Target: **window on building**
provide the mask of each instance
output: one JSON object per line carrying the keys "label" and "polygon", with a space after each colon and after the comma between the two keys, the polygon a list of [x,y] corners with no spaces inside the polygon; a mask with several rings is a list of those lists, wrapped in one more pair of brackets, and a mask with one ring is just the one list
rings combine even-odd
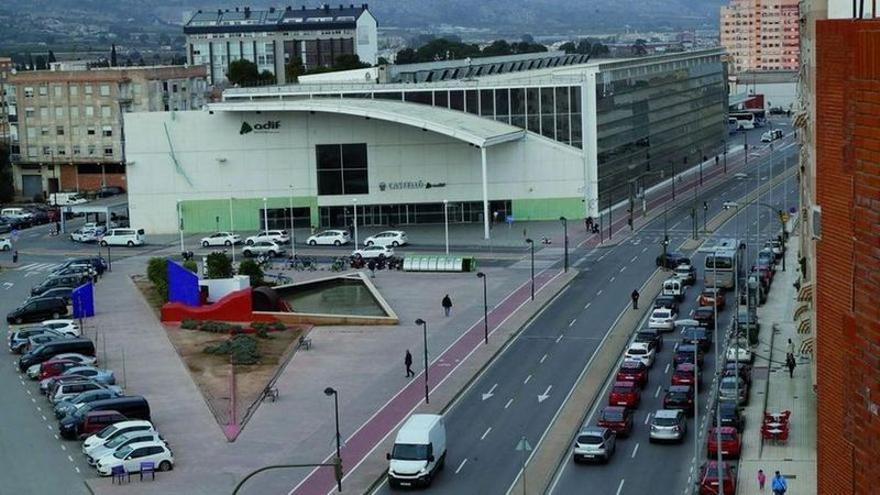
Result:
{"label": "window on building", "polygon": [[49,146],[43,146],[42,149],[42,154],[45,156],[51,156],[52,152],[51,147]]}
{"label": "window on building", "polygon": [[41,136],[48,136],[49,134],[49,128],[45,126],[44,126],[42,127],[41,128]]}
{"label": "window on building", "polygon": [[85,109],[85,116],[88,117],[94,117],[94,107],[89,105],[84,107]]}
{"label": "window on building", "polygon": [[59,156],[66,156],[66,147],[64,146],[58,146],[56,149],[56,155]]}
{"label": "window on building", "polygon": [[62,107],[56,107],[54,108],[55,118],[59,119],[63,118],[64,114],[64,108]]}
{"label": "window on building", "polygon": [[104,147],[104,156],[109,156],[113,155],[113,148],[108,146],[109,147]]}
{"label": "window on building", "polygon": [[72,155],[77,156],[81,154],[81,146],[77,144],[73,144],[75,145],[72,145]]}
{"label": "window on building", "polygon": [[93,126],[88,126],[87,129],[87,135],[92,136],[94,136],[96,133],[96,128]]}
{"label": "window on building", "polygon": [[70,118],[73,119],[78,119],[79,117],[79,107],[75,106],[70,108]]}
{"label": "window on building", "polygon": [[26,107],[25,110],[25,116],[28,118],[33,118],[35,115],[35,109],[32,107]]}
{"label": "window on building", "polygon": [[73,97],[77,97],[79,92],[79,86],[77,85],[70,85],[69,88],[69,96]]}
{"label": "window on building", "polygon": [[350,144],[316,145],[317,163],[317,173],[318,195],[365,194],[369,193],[367,167],[367,148],[365,143]]}
{"label": "window on building", "polygon": [[30,139],[35,139],[36,137],[36,129],[32,127],[27,127],[26,132],[27,138]]}
{"label": "window on building", "polygon": [[112,126],[106,125],[102,127],[102,136],[105,137],[112,137],[113,133],[112,128]]}
{"label": "window on building", "polygon": [[172,93],[176,93],[178,92],[178,88],[177,84],[172,84]]}
{"label": "window on building", "polygon": [[54,97],[61,98],[63,94],[63,89],[61,85],[53,85],[53,91]]}
{"label": "window on building", "polygon": [[28,146],[27,151],[28,156],[31,157],[35,157],[38,155],[38,151],[36,146]]}
{"label": "window on building", "polygon": [[89,96],[93,94],[93,89],[92,85],[84,85],[84,94],[88,96]]}
{"label": "window on building", "polygon": [[49,112],[48,107],[40,107],[40,115],[41,119],[48,119],[49,115]]}
{"label": "window on building", "polygon": [[25,87],[24,90],[24,94],[25,98],[32,98],[34,95],[34,91],[33,87]]}
{"label": "window on building", "polygon": [[65,134],[65,130],[64,126],[56,126],[56,135],[59,136],[64,136]]}
{"label": "window on building", "polygon": [[101,117],[103,118],[107,118],[111,117],[111,108],[108,106],[101,106]]}
{"label": "window on building", "polygon": [[110,88],[109,84],[101,84],[100,87],[100,96],[110,96]]}
{"label": "window on building", "polygon": [[87,150],[89,156],[94,156],[96,153],[96,147],[97,146],[89,144],[91,145],[88,145]]}
{"label": "window on building", "polygon": [[39,89],[39,95],[42,96],[47,96],[48,94],[48,87],[45,85],[40,85],[38,89]]}
{"label": "window on building", "polygon": [[71,129],[70,134],[71,132],[71,136],[77,137],[80,135],[79,132],[79,127],[77,126],[72,126]]}

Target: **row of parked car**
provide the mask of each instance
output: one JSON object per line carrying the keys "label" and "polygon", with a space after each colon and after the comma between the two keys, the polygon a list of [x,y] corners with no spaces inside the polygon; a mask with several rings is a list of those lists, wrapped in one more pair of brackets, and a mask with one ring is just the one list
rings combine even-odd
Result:
{"label": "row of parked car", "polygon": [[[25,302],[21,308],[28,308],[45,300],[61,302],[52,310],[54,319],[42,321],[36,312],[20,313],[13,319],[16,323],[35,322],[10,328],[8,343],[10,352],[21,355],[18,360],[18,370],[29,378],[38,382],[38,391],[46,397],[58,423],[58,435],[66,440],[83,440],[82,452],[90,465],[95,467],[100,475],[154,470],[167,471],[174,467],[173,453],[151,423],[151,412],[149,402],[142,396],[128,395],[117,385],[115,373],[109,369],[99,367],[93,341],[84,337],[76,320],[56,318],[68,312],[67,299],[62,295],[45,298],[39,297]],[[96,271],[93,263],[103,260],[88,258],[71,260],[58,269],[62,271],[84,264],[90,268],[82,274]],[[67,289],[72,287],[53,287],[45,292]]]}
{"label": "row of parked car", "polygon": [[[229,232],[217,232],[201,239],[200,243],[204,248],[219,246],[229,247],[243,243],[242,254],[249,257],[264,256],[270,258],[287,256],[286,246],[292,242],[290,234],[285,230],[266,230],[242,240],[240,235]],[[405,231],[383,231],[364,239],[362,248],[356,248],[350,256],[371,259],[390,258],[394,256],[394,248],[408,244],[408,239]],[[322,245],[335,246],[342,246],[351,243],[351,237],[348,231],[331,229],[319,232],[306,238],[305,244],[312,246]]]}
{"label": "row of parked car", "polygon": [[10,324],[19,324],[37,322],[49,319],[58,319],[68,315],[73,290],[103,273],[106,268],[106,261],[101,257],[83,257],[69,259],[52,270],[45,279],[31,289],[31,295],[16,308],[7,314],[6,320]]}
{"label": "row of parked car", "polygon": [[15,230],[20,230],[37,225],[41,225],[58,220],[58,210],[49,206],[40,204],[31,204],[28,205],[3,207],[0,211],[0,234],[5,234]]}

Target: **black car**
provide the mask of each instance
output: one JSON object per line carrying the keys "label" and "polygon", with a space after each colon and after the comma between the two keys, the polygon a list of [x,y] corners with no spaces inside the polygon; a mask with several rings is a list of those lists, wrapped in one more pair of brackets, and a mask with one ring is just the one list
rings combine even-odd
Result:
{"label": "black car", "polygon": [[714,327],[715,321],[715,308],[710,306],[703,306],[695,309],[691,317],[695,320],[699,322],[701,326],[708,328]]}
{"label": "black car", "polygon": [[[669,269],[673,269],[677,267],[682,264],[690,265],[690,258],[681,253],[677,252],[667,252],[666,255],[665,264],[665,268]],[[660,267],[664,266],[663,259],[663,254],[657,256],[656,261],[656,266]]]}
{"label": "black car", "polygon": [[66,260],[66,261],[54,269],[55,272],[62,270],[72,265],[91,264],[97,272],[103,271],[107,266],[106,260],[102,257],[98,256],[93,256],[91,257],[71,258]]}
{"label": "black car", "polygon": [[18,365],[19,371],[24,372],[31,366],[44,362],[59,354],[70,353],[76,353],[88,356],[95,356],[95,350],[93,342],[86,338],[70,338],[49,342],[31,350],[19,358]]}
{"label": "black car", "polygon": [[680,333],[683,344],[697,344],[701,350],[706,351],[710,349],[712,342],[712,338],[711,333],[704,328],[700,327],[683,327]]}
{"label": "black car", "polygon": [[59,287],[66,287],[75,288],[91,280],[91,276],[86,272],[79,272],[71,275],[51,276],[38,285],[31,289],[31,296],[39,296],[51,289]]}
{"label": "black car", "polygon": [[703,351],[691,344],[679,343],[675,348],[675,353],[673,359],[673,366],[677,367],[679,364],[688,363],[695,363],[694,353],[696,352],[696,361],[698,366],[702,367],[704,355]]}
{"label": "black car", "polygon": [[655,297],[653,309],[657,309],[662,308],[672,309],[674,313],[679,314],[679,303],[675,296],[663,295]]}
{"label": "black car", "polygon": [[74,289],[70,287],[57,287],[48,290],[38,296],[34,296],[30,297],[27,301],[29,301],[41,298],[54,297],[59,297],[65,300],[69,304],[72,298],[72,292]]}
{"label": "black car", "polygon": [[673,385],[668,388],[663,399],[663,409],[677,409],[684,410],[686,415],[690,416],[694,414],[693,408],[694,396],[693,388],[689,385]]}
{"label": "black car", "polygon": [[117,186],[103,186],[96,191],[96,197],[101,198],[109,197],[122,194],[125,194],[126,190],[121,187]]}
{"label": "black car", "polygon": [[663,346],[663,338],[662,333],[657,329],[649,328],[645,328],[638,331],[635,337],[635,342],[644,342],[649,344],[649,348],[654,349],[656,353],[661,351]]}
{"label": "black car", "polygon": [[5,219],[0,219],[0,234],[10,233],[13,229],[13,227],[11,223],[10,223]]}
{"label": "black car", "polygon": [[32,225],[42,225],[50,222],[48,213],[44,210],[39,208],[33,207],[26,207],[26,211],[31,214],[31,221]]}
{"label": "black car", "polygon": [[3,217],[3,220],[10,225],[13,230],[19,230],[30,227],[31,223],[29,219],[21,218]]}
{"label": "black car", "polygon": [[[718,405],[720,416],[720,427],[728,426],[736,428],[740,433],[743,429],[745,420],[742,416],[739,408],[735,402],[727,401],[719,401]],[[719,426],[717,415],[713,414],[713,426]]]}
{"label": "black car", "polygon": [[84,405],[75,412],[64,417],[59,422],[59,432],[62,437],[67,439],[75,438],[79,435],[81,426],[88,413],[92,411],[101,411],[110,410],[119,412],[128,419],[133,419],[150,420],[150,407],[148,402],[143,396],[123,396],[93,401]]}
{"label": "black car", "polygon": [[18,324],[32,322],[37,322],[50,319],[56,319],[68,315],[68,306],[64,299],[57,297],[39,298],[31,300],[25,303],[11,312],[7,316],[7,322],[11,324]]}

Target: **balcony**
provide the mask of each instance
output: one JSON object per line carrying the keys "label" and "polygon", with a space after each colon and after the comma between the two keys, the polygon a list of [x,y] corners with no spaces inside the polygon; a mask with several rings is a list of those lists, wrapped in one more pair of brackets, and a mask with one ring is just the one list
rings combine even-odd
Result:
{"label": "balcony", "polygon": [[11,164],[15,165],[21,163],[21,154],[15,153],[9,155],[10,161]]}

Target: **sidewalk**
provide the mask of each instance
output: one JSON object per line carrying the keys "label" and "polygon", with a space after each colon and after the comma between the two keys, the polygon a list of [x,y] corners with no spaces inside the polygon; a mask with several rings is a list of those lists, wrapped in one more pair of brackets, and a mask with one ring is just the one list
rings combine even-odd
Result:
{"label": "sidewalk", "polygon": [[[812,389],[811,376],[812,363],[809,357],[797,355],[800,339],[793,321],[797,292],[792,285],[797,279],[797,237],[792,235],[788,241],[786,261],[787,271],[783,272],[779,266],[766,304],[758,310],[762,328],[760,341],[755,351],[757,355],[753,370],[751,401],[743,411],[746,421],[743,433],[743,449],[737,476],[738,493],[742,495],[759,494],[756,478],[758,469],[763,469],[768,479],[764,494],[771,491],[769,485],[775,471],[779,471],[788,481],[788,493],[800,495],[813,495],[817,493],[816,465],[816,396]],[[761,440],[762,417],[765,411],[775,412],[791,410],[790,435],[786,444],[776,444]],[[786,344],[790,337],[795,347],[797,366],[791,379],[785,366]]]}

